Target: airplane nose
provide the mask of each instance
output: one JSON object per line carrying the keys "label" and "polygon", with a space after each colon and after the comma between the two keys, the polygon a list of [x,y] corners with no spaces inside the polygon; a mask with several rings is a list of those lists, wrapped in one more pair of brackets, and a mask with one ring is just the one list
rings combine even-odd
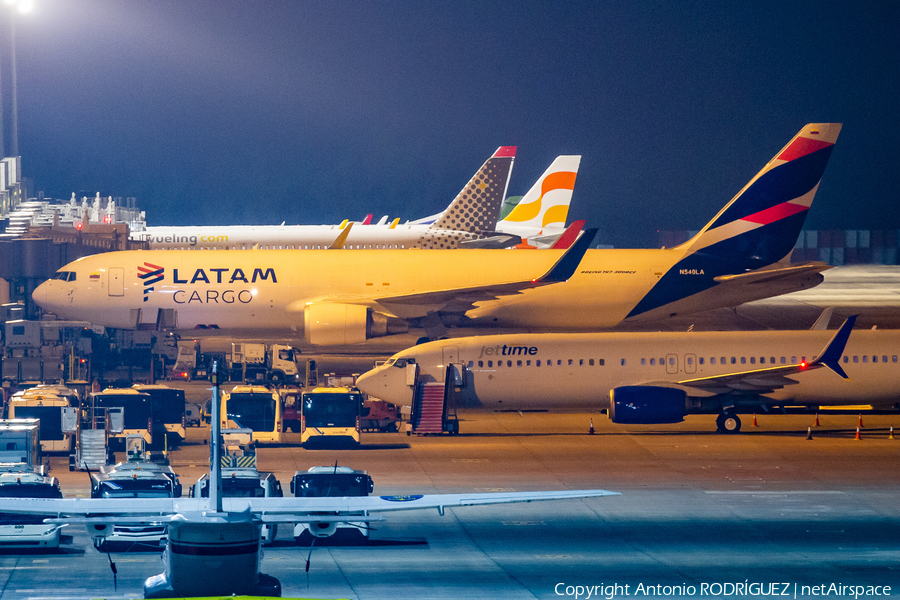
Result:
{"label": "airplane nose", "polygon": [[32,294],[32,298],[33,302],[42,308],[46,308],[46,300],[48,284],[47,282],[43,282],[36,287]]}
{"label": "airplane nose", "polygon": [[375,372],[376,374],[377,369],[373,369],[357,377],[356,387],[361,390],[363,393],[376,395],[375,388],[373,384],[376,377]]}

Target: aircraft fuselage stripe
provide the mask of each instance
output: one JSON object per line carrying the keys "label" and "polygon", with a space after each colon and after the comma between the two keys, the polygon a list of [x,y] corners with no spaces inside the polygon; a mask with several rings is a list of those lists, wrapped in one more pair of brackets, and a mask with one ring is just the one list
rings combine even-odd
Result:
{"label": "aircraft fuselage stripe", "polygon": [[791,202],[786,202],[745,217],[742,220],[762,225],[766,225],[809,209],[808,206],[799,205]]}
{"label": "aircraft fuselage stripe", "polygon": [[170,539],[169,544],[170,551],[175,554],[201,556],[215,556],[238,555],[252,554],[258,552],[258,543],[248,543],[237,545],[205,545],[187,544],[171,541]]}

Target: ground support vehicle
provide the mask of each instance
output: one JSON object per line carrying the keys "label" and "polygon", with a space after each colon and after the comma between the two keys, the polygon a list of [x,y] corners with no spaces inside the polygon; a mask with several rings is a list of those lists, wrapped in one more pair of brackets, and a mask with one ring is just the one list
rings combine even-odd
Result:
{"label": "ground support vehicle", "polygon": [[124,409],[120,406],[102,406],[86,405],[79,408],[63,408],[63,431],[74,435],[74,446],[69,458],[69,471],[77,470],[98,469],[114,462],[114,453],[109,443],[111,437],[121,434],[124,428]]}
{"label": "ground support vehicle", "polygon": [[360,415],[362,404],[362,393],[354,388],[340,387],[331,388],[319,387],[301,394],[301,446],[306,447],[343,446],[358,447],[360,443]]}
{"label": "ground support vehicle", "polygon": [[170,387],[162,384],[149,385],[141,384],[134,384],[132,389],[151,395],[151,410],[152,426],[162,425],[166,432],[166,442],[167,448],[173,448],[182,442],[185,438],[186,403],[184,390]]}
{"label": "ground support vehicle", "polygon": [[281,443],[283,434],[282,411],[282,398],[277,392],[263,386],[253,385],[237,385],[229,392],[222,392],[221,397],[221,428],[245,428],[253,430],[253,443]]}
{"label": "ground support vehicle", "polygon": [[16,392],[10,400],[8,407],[8,415],[10,419],[23,418],[32,418],[40,420],[40,437],[43,452],[59,452],[70,453],[74,442],[74,435],[62,432],[62,407],[79,407],[79,397],[77,391],[62,385],[40,385],[33,388]]}
{"label": "ground support vehicle", "polygon": [[[297,471],[291,481],[290,488],[295,497],[338,497],[367,496],[373,492],[373,481],[366,471],[358,471],[348,467],[338,466],[317,466],[304,471]],[[311,543],[313,537],[355,538],[360,541],[369,537],[369,526],[364,522],[318,522],[316,523],[298,523],[294,525],[294,538],[298,543],[306,545]]]}
{"label": "ground support vehicle", "polygon": [[[257,466],[255,445],[249,441],[254,433],[246,429],[227,429],[222,431],[223,440],[221,460],[223,497],[283,497],[282,486],[273,473],[257,471]],[[209,497],[209,473],[201,476],[190,491],[190,497]],[[272,544],[277,534],[277,525],[264,525],[262,529],[263,544]]]}
{"label": "ground support vehicle", "polygon": [[370,398],[364,401],[361,412],[360,426],[362,431],[389,432],[394,432],[398,431],[398,422],[402,419],[401,406],[378,399]]}
{"label": "ground support vehicle", "polygon": [[288,345],[274,344],[269,345],[258,343],[234,342],[232,346],[231,352],[226,358],[229,377],[232,381],[240,381],[261,383],[270,382],[274,384],[293,383],[300,381],[300,371],[295,361],[300,352]]}
{"label": "ground support vehicle", "polygon": [[[131,434],[126,439],[126,461],[110,466],[101,467],[98,471],[91,473],[92,487],[91,498],[168,498],[181,496],[182,488],[177,476],[165,460],[161,463],[152,460],[143,438],[140,434]],[[166,525],[155,525],[151,526],[122,524],[110,525],[111,532],[103,530],[103,535],[93,536],[94,546],[101,550],[106,550],[112,547],[130,549],[134,547],[159,547],[166,540],[167,530]]]}
{"label": "ground support vehicle", "polygon": [[41,444],[39,436],[39,426],[36,420],[17,419],[0,421],[0,479],[0,548],[58,548],[61,525],[44,524],[43,519],[54,515],[27,515],[2,513],[2,499],[15,498],[62,498],[58,479],[48,476],[48,469],[41,464]]}

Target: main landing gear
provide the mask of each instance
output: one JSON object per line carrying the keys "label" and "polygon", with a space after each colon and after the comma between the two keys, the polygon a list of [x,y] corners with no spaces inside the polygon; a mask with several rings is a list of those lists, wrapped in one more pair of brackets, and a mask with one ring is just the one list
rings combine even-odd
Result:
{"label": "main landing gear", "polygon": [[738,433],[741,428],[741,420],[736,414],[730,411],[724,411],[719,414],[716,420],[717,430],[720,433]]}

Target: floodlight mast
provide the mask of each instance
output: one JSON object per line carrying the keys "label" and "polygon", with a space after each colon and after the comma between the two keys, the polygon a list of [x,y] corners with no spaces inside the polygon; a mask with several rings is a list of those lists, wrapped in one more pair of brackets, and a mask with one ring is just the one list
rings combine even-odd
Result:
{"label": "floodlight mast", "polygon": [[219,513],[223,512],[222,497],[221,456],[220,405],[220,389],[217,368],[217,361],[213,361],[211,382],[212,381],[210,442],[210,473],[209,492],[210,508]]}

